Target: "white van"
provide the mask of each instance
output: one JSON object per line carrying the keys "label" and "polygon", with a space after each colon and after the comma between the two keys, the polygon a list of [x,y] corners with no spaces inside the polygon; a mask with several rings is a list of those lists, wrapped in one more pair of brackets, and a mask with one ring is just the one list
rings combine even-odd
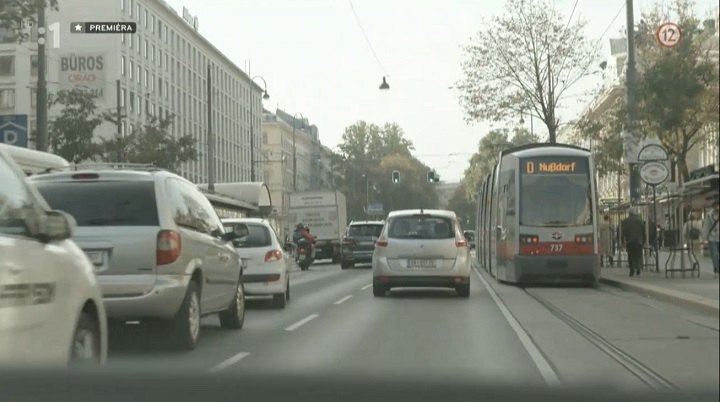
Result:
{"label": "white van", "polygon": [[60,156],[49,153],[21,147],[0,143],[0,151],[5,151],[23,171],[27,176],[44,173],[67,170],[70,166],[69,162]]}

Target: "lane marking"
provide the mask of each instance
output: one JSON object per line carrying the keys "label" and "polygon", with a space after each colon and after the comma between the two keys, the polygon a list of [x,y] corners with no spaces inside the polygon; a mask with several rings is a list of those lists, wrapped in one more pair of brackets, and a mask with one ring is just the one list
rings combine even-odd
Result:
{"label": "lane marking", "polygon": [[344,302],[353,297],[352,295],[348,295],[333,303],[336,305],[338,305]]}
{"label": "lane marking", "polygon": [[371,284],[368,284],[362,287],[361,286],[361,290],[365,290],[373,286],[372,282]]}
{"label": "lane marking", "polygon": [[320,315],[316,313],[315,313],[306,317],[286,328],[285,327],[285,331],[293,331],[312,320],[318,317]]}
{"label": "lane marking", "polygon": [[251,353],[245,352],[241,352],[227,359],[208,371],[212,373],[221,371],[225,369],[238,362],[249,355]]}
{"label": "lane marking", "polygon": [[543,377],[547,385],[553,387],[561,386],[562,383],[558,375],[534,342],[530,337],[487,281],[483,277],[475,267],[473,270],[478,278],[482,283],[517,336],[525,349],[528,353],[539,371]]}

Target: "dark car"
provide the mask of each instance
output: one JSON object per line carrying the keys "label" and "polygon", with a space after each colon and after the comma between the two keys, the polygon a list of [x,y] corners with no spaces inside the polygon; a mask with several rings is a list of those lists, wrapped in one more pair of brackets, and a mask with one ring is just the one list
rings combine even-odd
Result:
{"label": "dark car", "polygon": [[375,242],[381,233],[385,223],[384,221],[360,221],[356,222],[351,222],[343,239],[342,247],[341,266],[342,269],[350,268],[357,264],[368,264],[372,262],[372,257],[375,246]]}

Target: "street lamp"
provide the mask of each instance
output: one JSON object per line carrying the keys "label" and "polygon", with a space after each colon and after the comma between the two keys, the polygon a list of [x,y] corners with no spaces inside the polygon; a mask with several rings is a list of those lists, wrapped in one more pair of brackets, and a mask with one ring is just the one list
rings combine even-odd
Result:
{"label": "street lamp", "polygon": [[[251,166],[251,182],[255,182],[256,178],[255,169],[255,135],[254,124],[250,124],[251,129],[250,146],[251,156],[250,154]],[[250,79],[254,82],[256,78],[262,80],[264,87],[262,98],[264,100],[268,100],[270,97],[267,90],[267,84],[265,79],[261,76],[257,75]]]}
{"label": "street lamp", "polygon": [[304,131],[304,124],[305,118],[302,113],[298,112],[293,115],[293,191],[297,191],[297,166],[296,143],[296,121],[298,114],[301,118],[302,128]]}
{"label": "street lamp", "polygon": [[389,90],[390,87],[386,80],[386,78],[387,77],[383,76],[381,85],[379,87],[380,90]]}

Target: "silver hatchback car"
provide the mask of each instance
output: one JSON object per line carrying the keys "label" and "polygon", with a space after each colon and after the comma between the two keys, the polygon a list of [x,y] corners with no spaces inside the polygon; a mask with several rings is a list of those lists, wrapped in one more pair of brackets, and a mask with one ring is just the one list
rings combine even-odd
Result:
{"label": "silver hatchback car", "polygon": [[74,239],[92,262],[101,288],[108,318],[116,321],[145,320],[153,322],[170,331],[169,341],[181,349],[194,349],[199,337],[201,316],[218,312],[222,328],[242,329],[245,315],[245,298],[242,280],[242,266],[231,241],[248,233],[247,227],[242,224],[233,225],[233,230],[227,232],[209,201],[192,183],[177,175],[161,170],[140,171],[129,169],[98,168],[36,176],[29,179],[52,207],[71,213],[77,222]]}
{"label": "silver hatchback car", "polygon": [[377,297],[385,296],[388,291],[394,287],[445,287],[454,288],[460,297],[469,297],[470,289],[471,262],[469,248],[454,212],[442,210],[405,210],[390,212],[386,225],[377,241],[372,260],[373,278],[373,294]]}

